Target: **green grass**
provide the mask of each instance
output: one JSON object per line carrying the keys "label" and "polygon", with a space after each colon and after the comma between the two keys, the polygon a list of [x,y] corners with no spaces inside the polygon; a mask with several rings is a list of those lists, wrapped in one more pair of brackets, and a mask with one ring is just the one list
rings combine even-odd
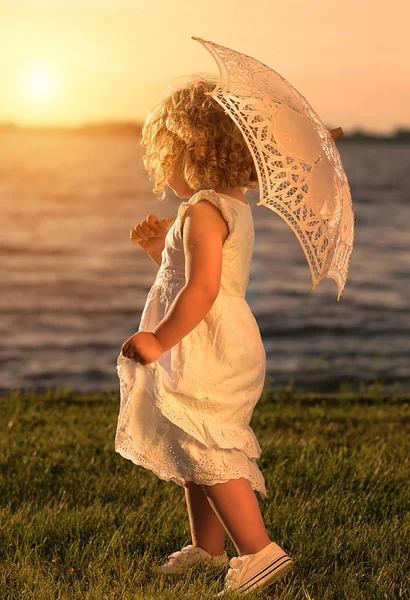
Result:
{"label": "green grass", "polygon": [[[0,400],[1,430],[0,599],[59,599],[212,599],[223,586],[223,573],[197,566],[184,576],[157,576],[152,569],[170,553],[191,542],[183,487],[158,479],[153,473],[128,461],[113,450],[119,403],[118,393],[79,394],[68,390],[50,390],[43,394],[16,390]],[[270,538],[280,544],[295,561],[295,569],[283,580],[246,597],[288,600],[370,600],[410,598],[409,571],[410,530],[409,507],[409,394],[384,394],[382,389],[358,395],[343,391],[333,395],[304,394],[290,389],[274,394],[266,388],[250,422],[263,449],[259,464],[267,482],[268,500],[258,497]],[[237,553],[228,536],[226,548],[230,557]]]}

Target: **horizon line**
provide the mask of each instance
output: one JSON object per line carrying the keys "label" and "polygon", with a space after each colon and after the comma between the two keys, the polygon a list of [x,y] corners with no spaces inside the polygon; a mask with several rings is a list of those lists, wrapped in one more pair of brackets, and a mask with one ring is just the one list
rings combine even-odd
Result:
{"label": "horizon line", "polygon": [[[100,121],[88,121],[78,124],[55,124],[51,123],[35,124],[25,124],[12,121],[0,121],[0,132],[5,131],[43,131],[78,132],[82,130],[97,130],[126,131],[141,130],[143,125],[143,121],[121,120],[107,120]],[[373,137],[391,139],[410,138],[410,126],[400,125],[393,129],[388,133],[367,129],[360,127],[353,127],[348,130],[344,130],[344,134],[337,139],[339,140],[350,137]],[[326,128],[329,130],[336,128],[325,124]]]}

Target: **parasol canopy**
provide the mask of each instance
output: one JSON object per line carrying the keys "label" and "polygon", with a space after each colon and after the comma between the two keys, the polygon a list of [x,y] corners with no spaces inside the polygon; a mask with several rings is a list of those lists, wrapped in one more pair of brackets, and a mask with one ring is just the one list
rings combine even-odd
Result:
{"label": "parasol canopy", "polygon": [[[349,184],[333,137],[305,98],[279,74],[266,65],[251,57],[226,47],[192,36],[207,49],[216,61],[219,71],[219,79],[215,89],[207,94],[213,97],[233,120],[241,131],[254,160],[259,182],[259,201],[256,206],[265,206],[280,215],[291,228],[302,246],[311,272],[313,291],[320,280],[327,277],[335,280],[338,288],[337,301],[342,298],[353,248],[354,234],[354,217]],[[333,130],[335,138],[343,132],[339,129]]]}

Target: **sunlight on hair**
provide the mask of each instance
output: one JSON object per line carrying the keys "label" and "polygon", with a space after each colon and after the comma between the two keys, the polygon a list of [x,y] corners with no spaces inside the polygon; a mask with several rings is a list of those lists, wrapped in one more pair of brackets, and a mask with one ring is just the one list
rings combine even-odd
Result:
{"label": "sunlight on hair", "polygon": [[168,83],[163,99],[149,112],[143,125],[141,143],[147,149],[143,161],[150,180],[154,182],[153,192],[160,195],[160,199],[165,200],[165,187],[174,174],[182,175],[190,188],[195,191],[208,188],[217,189],[224,189],[228,187],[239,187],[244,194],[249,189],[258,189],[258,180],[255,165],[242,133],[221,105],[212,97],[206,94],[216,89],[218,78],[217,74],[201,72],[177,77]]}

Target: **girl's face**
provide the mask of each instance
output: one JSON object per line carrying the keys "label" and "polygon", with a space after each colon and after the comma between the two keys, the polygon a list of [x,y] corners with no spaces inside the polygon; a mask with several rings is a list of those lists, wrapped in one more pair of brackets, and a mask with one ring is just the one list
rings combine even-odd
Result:
{"label": "girl's face", "polygon": [[176,174],[167,180],[167,184],[174,192],[178,197],[183,198],[189,198],[193,195],[194,191],[188,185],[183,175],[182,164],[181,159],[179,159],[176,165]]}
{"label": "girl's face", "polygon": [[[166,183],[174,192],[179,198],[190,198],[195,192],[195,190],[191,189],[187,183],[183,175],[182,162],[180,158],[176,163],[175,174],[168,179]],[[223,189],[215,189],[216,192],[225,193],[245,202],[246,202],[246,198],[238,186],[234,187],[230,186]]]}

